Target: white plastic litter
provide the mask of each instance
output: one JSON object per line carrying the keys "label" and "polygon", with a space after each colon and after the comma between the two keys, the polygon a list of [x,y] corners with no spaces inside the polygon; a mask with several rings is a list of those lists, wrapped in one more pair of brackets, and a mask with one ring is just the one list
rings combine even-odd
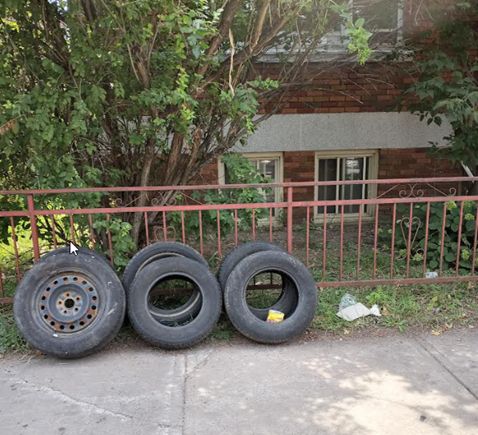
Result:
{"label": "white plastic litter", "polygon": [[361,303],[356,303],[356,304],[348,306],[339,310],[337,313],[337,316],[345,320],[350,321],[356,320],[357,318],[364,317],[369,316],[367,315],[381,316],[379,307],[375,304],[369,309]]}
{"label": "white plastic litter", "polygon": [[349,293],[345,293],[342,297],[339,306],[339,310],[341,310],[347,307],[357,304],[357,302],[354,296]]}
{"label": "white plastic litter", "polygon": [[370,309],[370,314],[376,316],[381,316],[380,310],[378,306],[379,305],[374,304]]}
{"label": "white plastic litter", "polygon": [[425,277],[431,279],[438,278],[438,272],[434,271],[427,271],[425,275]]}

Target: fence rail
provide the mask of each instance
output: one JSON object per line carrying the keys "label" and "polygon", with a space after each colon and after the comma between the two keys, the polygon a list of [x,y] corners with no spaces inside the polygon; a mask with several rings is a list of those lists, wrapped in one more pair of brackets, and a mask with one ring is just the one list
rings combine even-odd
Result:
{"label": "fence rail", "polygon": [[[280,244],[306,262],[316,278],[318,287],[346,287],[477,281],[478,196],[467,195],[466,191],[478,177],[442,177],[435,178],[356,180],[270,184],[88,188],[11,191],[0,191],[0,224],[2,231],[0,250],[0,302],[9,301],[24,271],[46,251],[64,244],[69,240],[103,251],[118,268],[126,261],[134,228],[139,229],[138,239],[141,246],[157,240],[178,240],[198,248],[201,253],[214,260],[239,243],[248,240],[266,240]],[[147,196],[148,206],[136,206],[140,194]]]}

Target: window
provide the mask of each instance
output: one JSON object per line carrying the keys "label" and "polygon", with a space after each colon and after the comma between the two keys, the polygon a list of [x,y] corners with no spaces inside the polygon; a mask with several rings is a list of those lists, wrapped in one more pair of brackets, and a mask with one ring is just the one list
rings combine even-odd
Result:
{"label": "window", "polygon": [[[248,159],[255,166],[259,173],[263,175],[270,183],[281,183],[283,179],[283,164],[282,153],[246,153],[242,155]],[[282,201],[282,188],[270,188],[268,189],[264,189],[265,201],[268,202],[278,202]],[[227,168],[221,158],[219,161],[218,173],[219,171],[219,184],[230,184]]]}
{"label": "window", "polygon": [[367,28],[373,33],[371,40],[371,44],[393,44],[401,41],[401,31],[403,19],[403,6],[401,0],[352,0],[352,8],[354,20],[361,18],[365,19]]}
{"label": "window", "polygon": [[[316,152],[315,175],[316,181],[331,181],[362,180],[373,179],[377,177],[377,155],[376,151],[342,151],[344,152],[324,153]],[[320,201],[328,200],[355,199],[366,199],[372,197],[376,194],[376,187],[364,184],[354,184],[352,185],[343,185],[317,186],[315,189],[315,198]],[[348,205],[344,207],[344,212],[347,216],[352,217],[357,215],[362,207],[362,213],[371,213],[371,206]],[[327,206],[327,214],[337,214],[340,212],[339,207],[333,206]],[[324,213],[324,207],[317,207],[315,211],[317,217]]]}
{"label": "window", "polygon": [[[403,0],[349,0],[349,9],[352,13],[354,21],[360,18],[365,18],[365,28],[373,33],[369,42],[372,47],[379,50],[386,50],[391,48],[402,41],[403,13]],[[327,51],[341,51],[345,50],[348,44],[346,34],[346,29],[340,20],[336,25],[335,29],[325,35],[320,46]]]}

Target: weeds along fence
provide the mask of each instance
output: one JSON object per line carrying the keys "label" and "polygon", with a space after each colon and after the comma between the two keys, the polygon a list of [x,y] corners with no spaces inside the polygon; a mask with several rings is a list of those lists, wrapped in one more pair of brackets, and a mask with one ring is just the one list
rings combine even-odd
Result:
{"label": "weeds along fence", "polygon": [[[45,252],[64,245],[69,241],[103,252],[117,269],[121,269],[137,248],[161,240],[177,240],[197,248],[213,265],[235,245],[250,240],[264,240],[279,244],[305,262],[314,274],[318,287],[347,287],[455,282],[477,280],[478,197],[465,194],[478,177],[450,177],[444,178],[391,179],[244,185],[225,185],[87,188],[44,190],[0,191],[0,302],[10,301],[17,283],[28,268]],[[141,194],[148,205],[138,207],[137,198]]]}

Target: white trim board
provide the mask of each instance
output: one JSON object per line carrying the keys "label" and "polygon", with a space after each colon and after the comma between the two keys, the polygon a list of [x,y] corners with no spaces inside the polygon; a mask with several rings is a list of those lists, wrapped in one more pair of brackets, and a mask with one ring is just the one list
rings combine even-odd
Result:
{"label": "white trim board", "polygon": [[233,149],[238,152],[269,152],[359,149],[405,148],[430,147],[430,141],[443,144],[443,137],[450,134],[451,128],[448,122],[444,122],[442,126],[430,125],[420,121],[418,116],[407,112],[367,112],[361,113],[313,114],[293,114],[273,115],[259,125],[255,133],[248,138],[247,146],[238,145]]}

